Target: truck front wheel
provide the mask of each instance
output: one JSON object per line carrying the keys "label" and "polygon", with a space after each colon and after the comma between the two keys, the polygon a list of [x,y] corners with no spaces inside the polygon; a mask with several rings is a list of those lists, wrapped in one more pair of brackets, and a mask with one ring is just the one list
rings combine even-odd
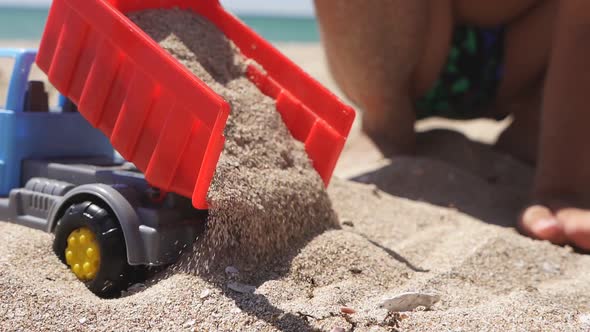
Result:
{"label": "truck front wheel", "polygon": [[116,217],[108,210],[92,202],[88,201],[71,205],[58,222],[55,231],[55,238],[53,248],[57,255],[71,270],[92,292],[101,297],[111,297],[116,296],[129,285],[132,269],[128,264],[124,236],[120,225]]}

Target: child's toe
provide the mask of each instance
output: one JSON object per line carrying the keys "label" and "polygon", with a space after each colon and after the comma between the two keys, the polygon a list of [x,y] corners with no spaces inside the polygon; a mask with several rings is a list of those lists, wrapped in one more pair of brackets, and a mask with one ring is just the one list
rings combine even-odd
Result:
{"label": "child's toe", "polygon": [[529,207],[522,213],[519,224],[520,230],[525,234],[531,237],[541,240],[546,240],[556,244],[562,244],[566,243],[566,237],[562,225],[548,208],[540,205],[534,205]]}
{"label": "child's toe", "polygon": [[559,211],[556,216],[559,221],[563,226],[564,232],[570,242],[578,248],[586,250],[590,250],[590,210],[585,210],[573,208],[567,208]]}

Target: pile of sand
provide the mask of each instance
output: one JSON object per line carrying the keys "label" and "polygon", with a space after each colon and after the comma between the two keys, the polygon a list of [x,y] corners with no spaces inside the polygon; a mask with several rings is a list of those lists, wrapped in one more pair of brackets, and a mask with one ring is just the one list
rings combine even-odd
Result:
{"label": "pile of sand", "polygon": [[246,76],[246,60],[235,46],[212,23],[189,11],[174,10],[150,10],[131,14],[130,18],[165,49],[216,92],[230,103],[231,111],[225,132],[226,141],[208,197],[210,207],[207,233],[195,245],[194,253],[185,256],[184,265],[197,270],[217,258],[227,259],[238,255],[255,263],[270,253],[276,254],[306,237],[336,225],[336,220],[322,182],[310,163],[302,144],[293,139],[276,109],[274,101],[262,94]]}

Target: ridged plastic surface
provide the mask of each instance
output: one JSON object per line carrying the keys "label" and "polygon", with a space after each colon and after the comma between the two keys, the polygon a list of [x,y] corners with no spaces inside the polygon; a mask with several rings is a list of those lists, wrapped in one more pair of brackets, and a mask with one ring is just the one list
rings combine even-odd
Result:
{"label": "ridged plastic surface", "polygon": [[148,181],[158,188],[192,198],[194,207],[201,209],[207,208],[206,196],[224,143],[223,131],[229,114],[229,104],[225,101],[162,49],[126,17],[125,13],[139,10],[176,7],[191,10],[209,19],[239,47],[244,55],[254,60],[263,67],[263,71],[251,66],[248,74],[262,91],[277,100],[277,108],[294,137],[303,142],[315,168],[327,185],[354,120],[354,112],[239,20],[224,10],[216,0],[54,0],[51,9],[37,59],[38,66],[48,74],[50,80],[60,92],[78,104],[80,111],[89,122],[108,136],[116,149],[145,173]]}

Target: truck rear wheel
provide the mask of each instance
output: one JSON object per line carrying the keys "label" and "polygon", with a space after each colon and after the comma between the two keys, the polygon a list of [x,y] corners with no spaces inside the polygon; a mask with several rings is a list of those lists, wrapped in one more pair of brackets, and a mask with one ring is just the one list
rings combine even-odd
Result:
{"label": "truck rear wheel", "polygon": [[69,207],[57,224],[55,231],[54,250],[57,255],[71,270],[92,292],[101,297],[109,297],[118,296],[122,290],[126,289],[130,282],[132,269],[128,264],[124,236],[119,222],[111,212],[92,202],[86,202],[74,204]]}

